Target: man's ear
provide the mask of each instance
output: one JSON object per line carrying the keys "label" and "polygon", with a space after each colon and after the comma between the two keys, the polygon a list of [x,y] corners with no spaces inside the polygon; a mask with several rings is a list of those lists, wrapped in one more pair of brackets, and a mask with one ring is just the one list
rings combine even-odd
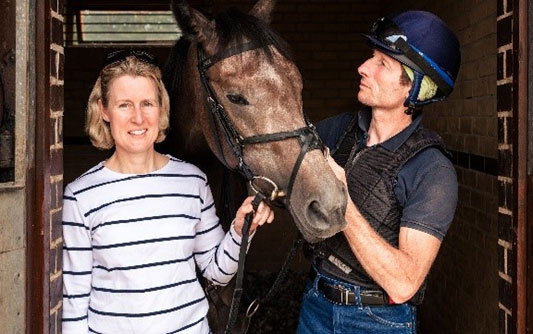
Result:
{"label": "man's ear", "polygon": [[98,102],[98,106],[100,114],[100,115],[104,121],[109,122],[110,122],[108,114],[106,108],[104,107],[101,99],[99,99]]}

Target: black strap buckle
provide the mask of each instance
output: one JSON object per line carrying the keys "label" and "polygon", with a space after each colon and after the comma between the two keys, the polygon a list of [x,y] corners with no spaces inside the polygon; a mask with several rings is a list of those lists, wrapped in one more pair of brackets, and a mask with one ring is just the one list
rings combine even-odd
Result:
{"label": "black strap buckle", "polygon": [[360,292],[361,299],[361,303],[364,305],[389,305],[389,303],[388,296],[383,291],[375,290],[364,290]]}

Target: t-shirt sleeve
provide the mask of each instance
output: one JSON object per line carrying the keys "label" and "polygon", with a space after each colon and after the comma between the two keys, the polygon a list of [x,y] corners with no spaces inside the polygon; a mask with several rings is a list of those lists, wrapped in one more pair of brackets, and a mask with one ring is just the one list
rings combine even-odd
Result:
{"label": "t-shirt sleeve", "polygon": [[215,283],[220,285],[224,285],[228,283],[237,271],[241,238],[236,232],[232,224],[228,232],[224,232],[217,216],[213,198],[211,190],[207,182],[201,192],[204,205],[202,209],[201,218],[196,231],[194,256],[197,264],[203,276]]}
{"label": "t-shirt sleeve", "polygon": [[344,132],[346,127],[348,126],[354,117],[355,116],[347,112],[342,114],[327,118],[316,123],[316,127],[318,135],[328,148],[333,149]]}
{"label": "t-shirt sleeve", "polygon": [[441,240],[446,235],[454,216],[457,202],[458,192],[457,176],[451,163],[437,148],[430,148],[420,153],[408,162],[399,174],[395,192],[399,201],[403,208],[400,226],[411,228],[430,234]]}

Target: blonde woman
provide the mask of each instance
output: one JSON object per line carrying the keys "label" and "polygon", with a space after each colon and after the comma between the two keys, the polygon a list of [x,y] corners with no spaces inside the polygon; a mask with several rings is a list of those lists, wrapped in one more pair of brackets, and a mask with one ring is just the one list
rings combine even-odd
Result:
{"label": "blonde woman", "polygon": [[[176,158],[156,152],[153,144],[163,140],[169,123],[169,98],[161,79],[161,74],[153,56],[146,52],[126,50],[110,53],[89,97],[86,129],[94,146],[103,149],[115,148],[111,157],[95,166],[67,186],[64,193],[63,226],[64,246],[63,330],[63,334],[104,333],[210,333],[207,321],[208,302],[196,275],[196,266],[206,279],[222,285],[228,283],[236,271],[241,231],[246,213],[252,211],[251,198],[247,198],[239,209],[229,231],[224,233],[215,212],[214,202],[205,174],[193,165]],[[268,206],[261,204],[251,226],[251,232],[259,225],[272,222],[274,215]]]}

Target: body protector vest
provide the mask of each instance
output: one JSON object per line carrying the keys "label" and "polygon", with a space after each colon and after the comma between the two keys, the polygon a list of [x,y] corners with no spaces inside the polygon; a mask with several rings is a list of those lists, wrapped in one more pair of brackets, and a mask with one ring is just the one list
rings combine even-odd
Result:
{"label": "body protector vest", "polygon": [[[398,201],[394,192],[397,175],[404,164],[418,153],[429,147],[438,147],[444,151],[444,147],[441,137],[431,130],[420,128],[414,131],[408,139],[395,151],[390,151],[379,145],[367,147],[361,129],[357,126],[357,122],[352,122],[337,145],[332,156],[346,171],[349,194],[363,216],[377,233],[393,246],[398,248],[398,241],[402,208]],[[312,246],[314,257],[319,259],[315,262],[321,271],[347,281],[364,287],[381,289],[365,271],[353,253],[343,233],[339,233],[332,237]],[[411,300],[412,304],[421,304],[425,287],[425,282]]]}

